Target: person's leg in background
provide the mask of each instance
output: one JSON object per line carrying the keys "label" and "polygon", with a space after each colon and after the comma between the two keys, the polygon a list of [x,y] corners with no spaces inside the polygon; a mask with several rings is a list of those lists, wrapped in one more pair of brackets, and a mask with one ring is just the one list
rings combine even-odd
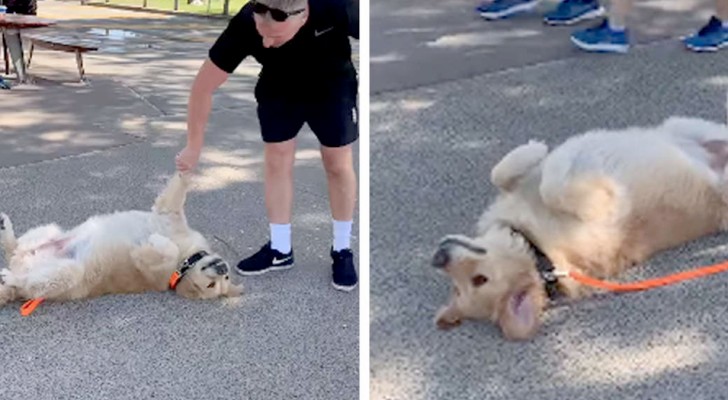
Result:
{"label": "person's leg in background", "polygon": [[686,37],[683,41],[687,48],[698,52],[715,51],[728,46],[728,0],[715,0],[715,5],[716,11],[715,15],[711,17],[707,24],[694,34]]}
{"label": "person's leg in background", "polygon": [[632,9],[632,0],[611,0],[610,9],[608,18],[598,25],[594,27],[574,32],[571,37],[572,42],[578,47],[587,51],[601,52],[624,53],[628,51],[629,47],[629,41],[627,29],[627,19]]}

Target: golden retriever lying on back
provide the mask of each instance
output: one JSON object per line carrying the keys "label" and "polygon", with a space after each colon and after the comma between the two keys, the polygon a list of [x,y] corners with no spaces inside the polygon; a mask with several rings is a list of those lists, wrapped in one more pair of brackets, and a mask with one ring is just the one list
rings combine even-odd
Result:
{"label": "golden retriever lying on back", "polygon": [[570,139],[549,153],[545,144],[530,142],[511,151],[491,170],[491,180],[501,193],[481,218],[475,238],[458,235],[448,236],[442,240],[433,258],[433,266],[443,270],[452,280],[454,288],[449,304],[438,312],[435,323],[442,328],[453,327],[466,318],[489,320],[498,324],[508,339],[525,339],[534,336],[540,324],[540,316],[549,298],[560,292],[572,298],[584,293],[576,282],[563,276],[565,271],[573,270],[596,277],[608,277],[645,260],[654,253],[726,228],[728,224],[727,194],[728,130],[726,126],[698,119],[672,118],[657,127],[628,129],[620,131],[594,131]]}
{"label": "golden retriever lying on back", "polygon": [[169,290],[173,273],[179,277],[173,285],[175,292],[187,298],[206,299],[222,296],[240,296],[242,289],[230,283],[228,264],[210,250],[209,244],[201,234],[188,227],[184,210],[189,177],[176,174],[156,200],[151,212],[129,211],[93,217],[72,230],[64,231],[54,224],[37,227],[16,239],[10,219],[4,214],[0,214],[0,239],[9,267],[0,271],[0,305],[10,301],[39,298],[50,300],[66,300],[87,298],[106,294]]}

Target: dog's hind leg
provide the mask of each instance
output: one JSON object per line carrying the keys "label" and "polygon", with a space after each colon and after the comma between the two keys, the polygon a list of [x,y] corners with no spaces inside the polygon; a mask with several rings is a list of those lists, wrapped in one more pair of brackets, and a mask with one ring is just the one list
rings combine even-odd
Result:
{"label": "dog's hind leg", "polygon": [[152,211],[159,214],[177,214],[184,215],[184,206],[189,185],[189,174],[184,174],[177,172],[169,181],[165,188],[156,199],[154,206],[152,207]]}
{"label": "dog's hind leg", "polygon": [[63,295],[82,283],[84,276],[84,272],[83,265],[72,259],[56,259],[54,260],[44,260],[42,264],[33,265],[20,271],[11,271],[7,269],[0,271],[0,279],[8,286],[17,290],[18,296],[26,299],[41,298],[51,299],[62,297],[70,297]]}
{"label": "dog's hind leg", "polygon": [[14,252],[17,247],[17,241],[14,232],[12,223],[9,217],[5,213],[0,213],[0,244],[2,245],[6,259],[9,259]]}
{"label": "dog's hind leg", "polygon": [[492,169],[490,179],[493,184],[503,191],[510,191],[525,174],[535,167],[545,158],[548,153],[548,148],[544,143],[533,141],[529,142],[514,149],[501,159]]}
{"label": "dog's hind leg", "polygon": [[555,174],[544,173],[539,189],[543,202],[552,209],[571,214],[585,222],[611,223],[628,213],[629,205],[626,196],[622,194],[623,190],[617,182],[607,175],[596,173],[585,173],[572,177]]}

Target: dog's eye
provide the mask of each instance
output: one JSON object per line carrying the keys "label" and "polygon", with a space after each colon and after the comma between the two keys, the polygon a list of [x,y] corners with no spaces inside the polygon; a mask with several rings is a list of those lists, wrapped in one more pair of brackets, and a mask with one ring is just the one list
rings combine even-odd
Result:
{"label": "dog's eye", "polygon": [[225,280],[229,280],[229,276],[227,276],[226,275]]}
{"label": "dog's eye", "polygon": [[215,284],[215,282],[211,282],[211,283],[207,285],[207,288],[214,288]]}
{"label": "dog's eye", "polygon": [[472,278],[472,282],[473,286],[478,287],[488,282],[488,278],[483,275],[477,275]]}

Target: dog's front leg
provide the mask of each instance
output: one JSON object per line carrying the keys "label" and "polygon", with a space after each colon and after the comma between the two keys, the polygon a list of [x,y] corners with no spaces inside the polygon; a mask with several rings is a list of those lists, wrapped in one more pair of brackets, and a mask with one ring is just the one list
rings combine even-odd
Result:
{"label": "dog's front leg", "polygon": [[157,234],[151,234],[146,243],[132,250],[131,255],[137,269],[151,282],[160,282],[160,287],[167,284],[167,280],[159,278],[169,278],[167,277],[162,277],[163,273],[168,273],[176,268],[176,264],[179,258],[179,248],[167,237]]}
{"label": "dog's front leg", "polygon": [[14,252],[17,247],[17,241],[14,232],[12,223],[9,217],[5,213],[0,213],[0,244],[2,245],[6,259],[7,261]]}
{"label": "dog's front leg", "polygon": [[189,174],[184,174],[177,172],[170,180],[164,190],[158,196],[152,209],[154,213],[163,214],[177,214],[184,215],[184,206],[190,178]]}

